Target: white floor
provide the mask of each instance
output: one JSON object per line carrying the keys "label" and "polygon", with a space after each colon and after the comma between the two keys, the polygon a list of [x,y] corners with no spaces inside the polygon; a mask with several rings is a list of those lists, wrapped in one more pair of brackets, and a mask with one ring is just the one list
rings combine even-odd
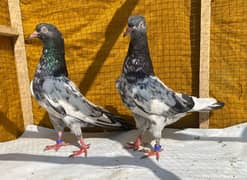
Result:
{"label": "white floor", "polygon": [[240,179],[247,180],[247,123],[224,129],[189,129],[183,130],[169,129],[165,129],[161,143],[164,149],[161,155],[160,161],[156,161],[154,157],[147,159],[139,159],[144,153],[129,151],[122,147],[125,143],[134,139],[136,135],[136,131],[112,133],[90,133],[84,134],[86,142],[91,144],[87,158],[84,157],[68,158],[72,151],[78,149],[75,145],[75,138],[69,133],[65,134],[65,141],[72,143],[72,145],[61,148],[58,152],[52,151],[43,151],[44,147],[49,144],[53,144],[56,136],[53,130],[32,125],[28,127],[23,135],[16,140],[2,143],[0,143],[0,180],[11,179],[43,179],[62,179],[67,180],[71,179],[114,180],[130,179],[137,180],[166,179],[164,180],[183,179],[213,179]]}

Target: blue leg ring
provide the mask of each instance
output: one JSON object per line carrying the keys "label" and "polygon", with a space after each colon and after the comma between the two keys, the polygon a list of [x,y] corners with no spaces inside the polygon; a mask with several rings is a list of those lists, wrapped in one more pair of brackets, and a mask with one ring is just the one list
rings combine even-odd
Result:
{"label": "blue leg ring", "polygon": [[61,139],[57,139],[56,142],[58,144],[60,144],[64,141]]}
{"label": "blue leg ring", "polygon": [[157,144],[155,144],[153,150],[156,151],[161,151],[161,145]]}

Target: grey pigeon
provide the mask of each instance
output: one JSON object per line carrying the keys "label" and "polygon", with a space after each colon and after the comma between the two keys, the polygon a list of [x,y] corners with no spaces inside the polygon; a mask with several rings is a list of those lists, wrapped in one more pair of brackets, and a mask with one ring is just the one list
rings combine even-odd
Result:
{"label": "grey pigeon", "polygon": [[142,137],[145,131],[149,130],[156,140],[156,142],[153,149],[146,154],[146,158],[148,156],[155,155],[158,160],[159,156],[159,153],[162,149],[160,143],[161,136],[163,128],[166,126],[176,122],[183,117],[189,112],[197,112],[208,111],[220,108],[224,106],[224,103],[220,102],[213,98],[199,98],[181,93],[177,93],[168,87],[155,75],[150,56],[146,32],[146,26],[145,17],[138,15],[134,16],[130,16],[128,20],[128,26],[124,35],[130,35],[130,40],[128,52],[124,62],[121,75],[116,82],[116,86],[119,91],[123,102],[132,112],[139,130],[139,134],[135,142],[131,144],[129,148],[133,148],[135,150],[139,149],[139,146],[142,145]]}
{"label": "grey pigeon", "polygon": [[104,128],[113,128],[123,130],[132,128],[132,126],[119,117],[112,114],[101,107],[95,105],[86,99],[80,92],[74,83],[69,79],[65,60],[64,41],[61,33],[53,24],[41,23],[36,26],[36,30],[30,35],[30,38],[39,38],[43,43],[43,51],[33,79],[31,83],[31,90],[32,94],[41,106],[47,110],[50,119],[55,129],[58,134],[58,138],[55,145],[46,146],[45,150],[53,149],[57,150],[62,146],[69,145],[62,140],[63,131],[65,127],[69,127],[71,131],[78,138],[78,142],[80,146],[80,150],[74,152],[70,157],[76,156],[85,153],[85,157],[87,154],[87,149],[89,148],[89,144],[85,144],[82,136],[81,127],[96,126]]}

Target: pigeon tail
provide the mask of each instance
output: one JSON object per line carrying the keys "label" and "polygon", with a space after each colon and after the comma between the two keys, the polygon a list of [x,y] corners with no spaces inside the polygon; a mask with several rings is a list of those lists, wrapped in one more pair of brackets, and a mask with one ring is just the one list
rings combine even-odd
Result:
{"label": "pigeon tail", "polygon": [[192,97],[194,102],[194,106],[190,111],[190,112],[194,112],[199,111],[199,112],[210,111],[214,109],[218,109],[224,106],[224,103],[216,100],[217,99],[211,98],[200,98]]}
{"label": "pigeon tail", "polygon": [[118,129],[124,130],[128,130],[135,129],[135,128],[134,124],[131,123],[126,121],[126,120],[119,116],[118,116],[106,111],[103,111],[105,117],[106,115],[106,118],[101,118],[96,120],[96,125],[104,128],[111,129],[115,129],[120,130]]}

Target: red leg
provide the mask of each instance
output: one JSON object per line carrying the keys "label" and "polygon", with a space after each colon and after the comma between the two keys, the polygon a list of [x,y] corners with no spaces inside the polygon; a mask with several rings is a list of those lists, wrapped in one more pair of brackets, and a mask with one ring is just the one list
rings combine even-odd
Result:
{"label": "red leg", "polygon": [[156,156],[156,160],[159,160],[160,156],[160,152],[163,151],[163,150],[159,144],[155,144],[153,149],[146,152],[144,156],[141,158],[146,158],[152,156]]}
{"label": "red leg", "polygon": [[140,134],[135,141],[136,142],[131,143],[133,142],[127,143],[129,145],[125,148],[129,149],[133,149],[135,151],[139,149],[142,144],[142,137]]}
{"label": "red leg", "polygon": [[59,131],[58,134],[58,138],[56,142],[57,143],[53,145],[49,145],[44,148],[44,151],[55,149],[53,150],[57,151],[61,148],[60,147],[69,145],[69,144],[64,142],[62,139],[63,132]]}
{"label": "red leg", "polygon": [[56,142],[56,144],[52,145],[47,145],[44,150],[45,151],[55,149],[53,150],[57,151],[61,148],[59,147],[70,145],[67,143],[63,142],[63,141],[58,139]]}
{"label": "red leg", "polygon": [[78,156],[84,153],[86,158],[87,156],[87,149],[89,149],[90,145],[91,144],[85,144],[83,139],[81,136],[79,141],[80,147],[80,149],[76,151],[73,151],[73,155],[72,153],[69,157],[73,157]]}

